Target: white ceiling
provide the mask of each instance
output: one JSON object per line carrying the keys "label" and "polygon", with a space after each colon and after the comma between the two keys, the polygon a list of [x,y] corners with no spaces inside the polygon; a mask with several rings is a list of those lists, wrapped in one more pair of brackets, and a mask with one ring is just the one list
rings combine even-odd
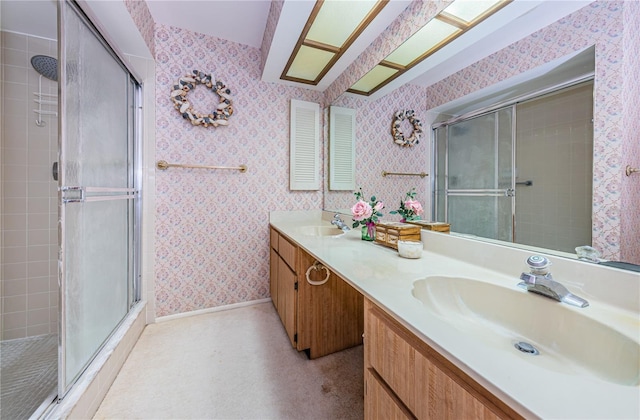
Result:
{"label": "white ceiling", "polygon": [[[591,2],[591,0],[515,0],[506,7],[376,93],[371,98],[376,99],[406,83],[411,83],[428,86],[496,51],[542,28]],[[154,20],[159,23],[175,26],[258,48],[262,46],[262,40],[271,3],[269,0],[146,0]],[[279,77],[316,0],[285,0],[263,73],[263,80],[291,85],[296,83],[280,81]],[[55,0],[1,0],[1,19],[3,29],[56,39]],[[316,87],[305,85],[302,87],[324,91],[409,5],[411,0],[390,0],[389,4]],[[97,4],[108,0],[85,0],[90,4]]]}
{"label": "white ceiling", "polygon": [[156,22],[188,29],[192,31],[214,36],[254,47],[260,49],[270,7],[270,0],[182,0],[178,1],[158,0],[146,0],[149,9]]}

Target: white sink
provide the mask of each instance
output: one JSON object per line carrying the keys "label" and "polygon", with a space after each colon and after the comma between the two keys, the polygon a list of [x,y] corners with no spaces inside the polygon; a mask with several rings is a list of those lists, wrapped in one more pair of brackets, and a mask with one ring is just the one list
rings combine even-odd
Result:
{"label": "white sink", "polygon": [[346,233],[334,226],[318,225],[316,226],[302,226],[298,228],[298,232],[302,235],[309,236],[339,236]]}
{"label": "white sink", "polygon": [[[640,385],[640,343],[634,334],[626,335],[587,315],[588,311],[596,311],[601,309],[585,308],[575,308],[515,287],[511,288],[491,283],[466,278],[437,276],[432,276],[414,282],[412,295],[422,302],[427,310],[463,333],[486,344],[513,351],[528,361],[538,366],[569,374],[588,374],[619,385],[636,386]],[[638,331],[640,320],[613,313],[606,322],[620,322],[629,331]],[[513,347],[517,342],[525,342],[532,345],[539,351],[538,355],[522,353]]]}

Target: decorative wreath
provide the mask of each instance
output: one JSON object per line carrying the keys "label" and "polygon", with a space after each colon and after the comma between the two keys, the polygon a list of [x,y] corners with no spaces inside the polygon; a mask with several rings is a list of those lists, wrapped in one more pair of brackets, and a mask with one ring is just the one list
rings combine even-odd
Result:
{"label": "decorative wreath", "polygon": [[[419,143],[420,138],[423,131],[421,122],[415,118],[415,114],[414,110],[405,110],[403,111],[399,111],[394,114],[394,118],[392,124],[391,133],[395,143],[403,147],[412,146]],[[413,126],[413,131],[407,139],[400,128],[401,122],[405,120],[406,118]]]}
{"label": "decorative wreath", "polygon": [[[193,70],[191,75],[186,75],[178,79],[178,84],[174,85],[171,94],[171,99],[174,104],[174,108],[177,109],[184,119],[188,120],[194,125],[202,125],[205,127],[211,126],[216,127],[220,125],[224,126],[228,125],[228,119],[233,113],[233,108],[230,93],[232,92],[220,81],[215,81],[210,74],[206,74],[197,70]],[[219,102],[216,109],[207,114],[200,113],[193,110],[191,103],[187,101],[187,93],[196,87],[199,83],[216,92],[219,98]]]}

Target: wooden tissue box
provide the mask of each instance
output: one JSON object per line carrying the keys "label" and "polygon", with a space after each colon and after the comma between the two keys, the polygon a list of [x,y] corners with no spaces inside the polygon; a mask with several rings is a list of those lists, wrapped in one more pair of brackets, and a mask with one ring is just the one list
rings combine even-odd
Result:
{"label": "wooden tissue box", "polygon": [[434,222],[419,220],[414,221],[407,221],[407,223],[417,225],[426,230],[429,230],[439,232],[450,233],[450,224],[442,222]]}
{"label": "wooden tissue box", "polygon": [[415,241],[420,241],[421,237],[420,236],[421,227],[407,223],[395,222],[378,222],[376,226],[375,242],[379,243],[379,244],[393,248],[397,250],[398,248],[397,242],[400,240]]}

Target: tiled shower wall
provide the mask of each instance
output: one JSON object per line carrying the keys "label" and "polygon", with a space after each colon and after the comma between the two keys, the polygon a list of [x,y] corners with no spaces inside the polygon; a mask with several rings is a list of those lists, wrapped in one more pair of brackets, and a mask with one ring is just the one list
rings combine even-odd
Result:
{"label": "tiled shower wall", "polygon": [[[38,91],[39,74],[31,67],[30,60],[33,55],[41,54],[56,57],[57,49],[55,41],[16,33],[2,32],[2,129],[1,136],[2,190],[1,226],[2,234],[1,285],[2,307],[2,339],[12,339],[57,332],[58,306],[57,267],[57,185],[51,174],[52,163],[57,160],[57,120],[55,116],[44,116],[45,125],[39,128],[35,122],[36,116],[33,110],[37,108],[33,93]],[[57,94],[57,83],[42,77],[43,93]],[[44,106],[48,111],[53,107]]]}

